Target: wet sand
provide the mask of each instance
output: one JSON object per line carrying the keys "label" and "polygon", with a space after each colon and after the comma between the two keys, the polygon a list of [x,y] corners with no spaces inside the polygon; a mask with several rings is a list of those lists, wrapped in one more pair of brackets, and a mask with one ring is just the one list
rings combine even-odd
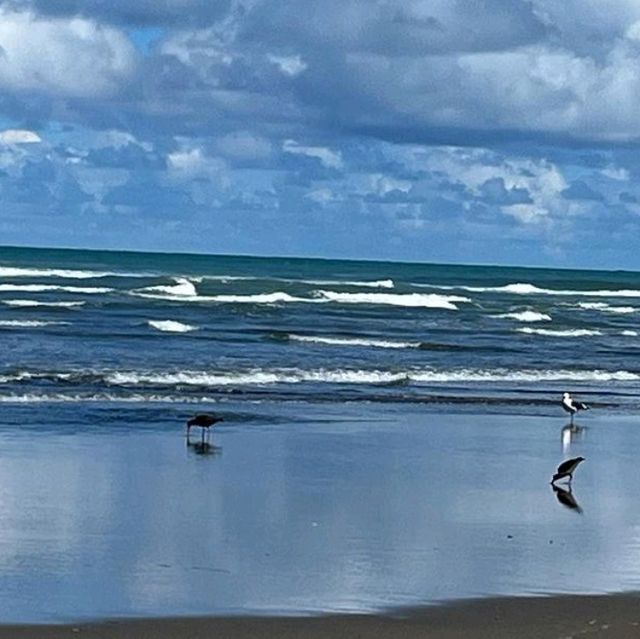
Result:
{"label": "wet sand", "polygon": [[94,639],[229,639],[256,639],[260,637],[350,639],[365,637],[391,639],[431,638],[436,639],[567,639],[575,637],[605,637],[609,639],[630,639],[640,636],[640,597],[633,595],[614,595],[610,596],[570,596],[535,598],[506,598],[471,601],[411,610],[393,615],[337,615],[313,617],[248,617],[158,618],[138,620],[115,620],[89,624],[0,626],[0,639],[65,639],[69,637],[90,637]]}
{"label": "wet sand", "polygon": [[[586,429],[563,442],[564,415],[501,415],[425,410],[417,406],[274,404],[228,403],[223,407],[226,420],[212,436],[211,454],[203,455],[184,441],[184,408],[71,406],[58,408],[56,420],[46,421],[44,413],[30,423],[32,406],[13,423],[0,424],[0,575],[0,620],[6,623],[86,623],[96,619],[216,616],[216,621],[177,621],[173,623],[221,624],[221,616],[283,616],[356,613],[373,614],[392,609],[484,597],[633,592],[640,590],[640,513],[637,508],[640,481],[636,461],[640,433],[635,416],[606,415],[595,410],[581,420]],[[559,499],[548,482],[559,461],[578,454],[587,458],[575,475],[572,496],[579,508]],[[457,622],[484,604],[465,605],[455,614],[433,607],[417,615],[424,623]],[[530,599],[504,603],[516,623],[525,623]],[[334,624],[381,623],[372,619],[347,616]],[[228,621],[256,629],[262,621]],[[321,630],[327,619],[304,621]],[[630,615],[636,600],[611,599],[629,603]],[[548,598],[536,606],[554,605]]]}

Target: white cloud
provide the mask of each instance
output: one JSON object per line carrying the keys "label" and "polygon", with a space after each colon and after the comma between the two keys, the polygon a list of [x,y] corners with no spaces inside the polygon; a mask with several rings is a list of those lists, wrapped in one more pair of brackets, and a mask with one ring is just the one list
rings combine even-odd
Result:
{"label": "white cloud", "polygon": [[629,171],[627,169],[610,165],[601,171],[602,175],[616,181],[628,181],[630,177]]}
{"label": "white cloud", "polygon": [[[499,178],[503,180],[505,189],[525,189],[531,199],[530,203],[507,204],[499,207],[502,212],[528,224],[536,223],[547,224],[566,213],[569,203],[562,198],[562,192],[568,185],[560,169],[555,165],[545,160],[503,157],[487,149],[475,148],[439,147],[431,149],[419,149],[417,153],[418,166],[426,167],[431,171],[444,173],[449,181],[463,185],[471,196],[480,196],[482,186],[489,180]],[[579,205],[573,204],[572,212],[579,212]]]}
{"label": "white cloud", "polygon": [[285,152],[297,155],[303,155],[316,158],[320,160],[322,164],[328,168],[340,169],[343,165],[341,153],[333,151],[327,147],[305,146],[299,144],[293,140],[285,140],[282,147]]}
{"label": "white cloud", "polygon": [[204,178],[214,181],[222,188],[229,188],[229,178],[227,174],[227,164],[219,158],[208,156],[200,146],[192,146],[186,139],[182,144],[182,148],[167,155],[167,161],[170,177],[179,180],[186,180],[198,178]]}
{"label": "white cloud", "polygon": [[296,77],[307,69],[308,65],[303,61],[300,55],[290,56],[279,56],[270,54],[267,56],[269,61],[276,65],[283,74],[292,77]]}
{"label": "white cloud", "polygon": [[29,144],[42,142],[41,137],[36,133],[30,130],[14,129],[8,129],[0,132],[0,143],[7,144]]}
{"label": "white cloud", "polygon": [[9,11],[0,9],[0,88],[21,91],[25,90],[70,96],[89,97],[107,94],[115,90],[122,81],[131,75],[135,66],[135,49],[123,33],[113,28],[101,26],[90,20],[79,18],[41,18],[30,12]]}

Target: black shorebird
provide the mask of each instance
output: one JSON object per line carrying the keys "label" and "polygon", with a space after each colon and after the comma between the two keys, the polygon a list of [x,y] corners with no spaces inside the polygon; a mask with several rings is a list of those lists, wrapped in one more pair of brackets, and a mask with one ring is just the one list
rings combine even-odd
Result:
{"label": "black shorebird", "polygon": [[574,458],[567,460],[559,465],[556,473],[551,480],[551,484],[555,484],[555,482],[565,477],[569,477],[569,484],[572,480],[572,477],[577,467],[585,458],[581,457]]}
{"label": "black shorebird", "polygon": [[568,392],[564,392],[562,400],[562,405],[563,409],[571,415],[571,425],[573,425],[573,420],[575,413],[581,410],[588,410],[589,408],[586,404],[574,400]]}
{"label": "black shorebird", "polygon": [[192,418],[187,421],[187,439],[188,439],[191,427],[196,426],[202,428],[202,441],[204,441],[205,433],[209,433],[209,428],[217,423],[225,420],[221,417],[212,414],[203,413],[197,414]]}

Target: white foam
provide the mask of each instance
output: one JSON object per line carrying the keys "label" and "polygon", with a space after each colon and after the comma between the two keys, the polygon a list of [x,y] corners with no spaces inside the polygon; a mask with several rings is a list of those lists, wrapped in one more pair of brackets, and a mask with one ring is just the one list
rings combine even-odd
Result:
{"label": "white foam", "polygon": [[522,333],[556,337],[581,337],[602,335],[601,331],[588,329],[568,329],[564,330],[544,329],[539,329],[527,327],[517,329],[515,330]]}
{"label": "white foam", "polygon": [[180,333],[184,333],[197,330],[194,326],[176,321],[172,320],[148,320],[148,325],[162,332]]}
{"label": "white foam", "polygon": [[470,302],[469,298],[458,296],[447,296],[435,294],[420,294],[416,293],[406,294],[371,293],[344,293],[324,290],[320,290],[315,293],[321,299],[325,299],[334,302],[349,304],[391,305],[409,307],[437,308],[449,310],[459,310],[455,303],[466,303]]}
{"label": "white foam", "polygon": [[494,316],[498,318],[512,319],[523,322],[530,322],[551,321],[551,317],[547,314],[528,310],[527,311],[508,313]]}
{"label": "white foam", "polygon": [[392,349],[420,348],[420,342],[413,342],[393,341],[376,339],[360,338],[348,338],[334,337],[312,336],[298,335],[292,334],[288,336],[290,340],[309,343],[344,346],[355,346],[372,347]]}
{"label": "white foam", "polygon": [[14,327],[18,328],[23,327],[41,327],[53,325],[68,325],[70,322],[54,321],[28,320],[0,320],[0,327]]}
{"label": "white foam", "polygon": [[621,333],[621,335],[625,336],[629,336],[634,337],[638,336],[638,332],[634,330],[623,330]]}
{"label": "white foam", "polygon": [[638,309],[634,307],[624,306],[611,306],[605,303],[597,302],[582,302],[577,305],[581,308],[587,310],[598,310],[604,312],[614,313],[621,314],[628,314],[636,312]]}
{"label": "white foam", "polygon": [[219,295],[199,298],[205,301],[210,301],[222,303],[239,303],[262,304],[289,303],[311,303],[319,301],[314,299],[296,297],[284,292],[273,292],[275,293],[248,295]]}
{"label": "white foam", "polygon": [[167,373],[126,371],[105,373],[105,379],[109,384],[122,386],[139,385],[152,385],[167,386],[180,385],[209,387],[226,386],[257,386],[275,384],[293,384],[307,382],[341,384],[386,384],[400,382],[434,383],[463,382],[525,382],[548,381],[602,382],[609,381],[640,381],[640,374],[627,371],[582,370],[525,370],[513,371],[506,369],[461,369],[451,370],[411,369],[403,371],[327,369],[306,370],[296,369],[277,369],[273,370],[255,369],[244,372],[230,372],[182,371]]}
{"label": "white foam", "polygon": [[540,295],[563,296],[606,297],[624,297],[633,298],[640,297],[640,290],[632,289],[608,290],[565,290],[541,288],[535,285],[528,283],[514,283],[496,287],[487,287],[457,286],[452,285],[446,286],[418,284],[412,285],[425,288],[432,288],[444,290],[461,290],[478,293],[490,292],[497,293],[503,293],[519,295]]}
{"label": "white foam", "polygon": [[141,394],[141,393],[122,395],[110,393],[95,393],[91,394],[71,393],[26,393],[22,394],[13,393],[9,394],[0,394],[0,403],[11,404],[56,403],[92,403],[99,402],[128,403],[156,403],[171,404],[175,403],[186,404],[199,404],[210,401],[210,397],[179,396],[151,394]]}
{"label": "white foam", "polygon": [[0,267],[0,277],[54,277],[70,279],[88,279],[114,276],[131,277],[139,277],[146,276],[149,274],[123,273],[99,271],[67,269],[45,268],[46,269],[36,268],[10,267]]}
{"label": "white foam", "polygon": [[103,287],[87,287],[65,286],[54,285],[34,284],[18,285],[20,284],[0,284],[0,292],[48,292],[55,291],[68,292],[80,294],[100,294],[112,292],[115,289]]}
{"label": "white foam", "polygon": [[154,297],[159,296],[163,298],[167,296],[171,298],[177,297],[184,298],[198,298],[197,290],[193,282],[186,278],[179,277],[174,279],[175,285],[162,285],[143,288],[132,293],[147,297]]}
{"label": "white foam", "polygon": [[392,279],[386,279],[369,281],[329,280],[320,280],[291,278],[273,277],[239,276],[215,275],[217,276],[203,276],[201,279],[224,282],[222,283],[237,281],[261,281],[282,282],[294,284],[307,284],[323,286],[344,286],[374,288],[385,288],[389,289],[394,288],[395,284]]}
{"label": "white foam", "polygon": [[370,281],[353,281],[331,280],[292,280],[294,279],[286,281],[303,283],[322,286],[348,286],[357,287],[380,288],[390,289],[395,287],[394,281],[390,279]]}
{"label": "white foam", "polygon": [[32,300],[2,300],[2,303],[8,306],[17,307],[54,307],[69,308],[81,306],[85,304],[85,301],[53,302],[43,302]]}

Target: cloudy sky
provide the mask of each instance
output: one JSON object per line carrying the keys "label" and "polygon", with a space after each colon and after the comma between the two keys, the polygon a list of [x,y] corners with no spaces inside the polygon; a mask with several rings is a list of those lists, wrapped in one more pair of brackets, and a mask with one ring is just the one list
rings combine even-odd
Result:
{"label": "cloudy sky", "polygon": [[439,261],[640,268],[640,0],[387,0],[0,0],[0,244]]}

